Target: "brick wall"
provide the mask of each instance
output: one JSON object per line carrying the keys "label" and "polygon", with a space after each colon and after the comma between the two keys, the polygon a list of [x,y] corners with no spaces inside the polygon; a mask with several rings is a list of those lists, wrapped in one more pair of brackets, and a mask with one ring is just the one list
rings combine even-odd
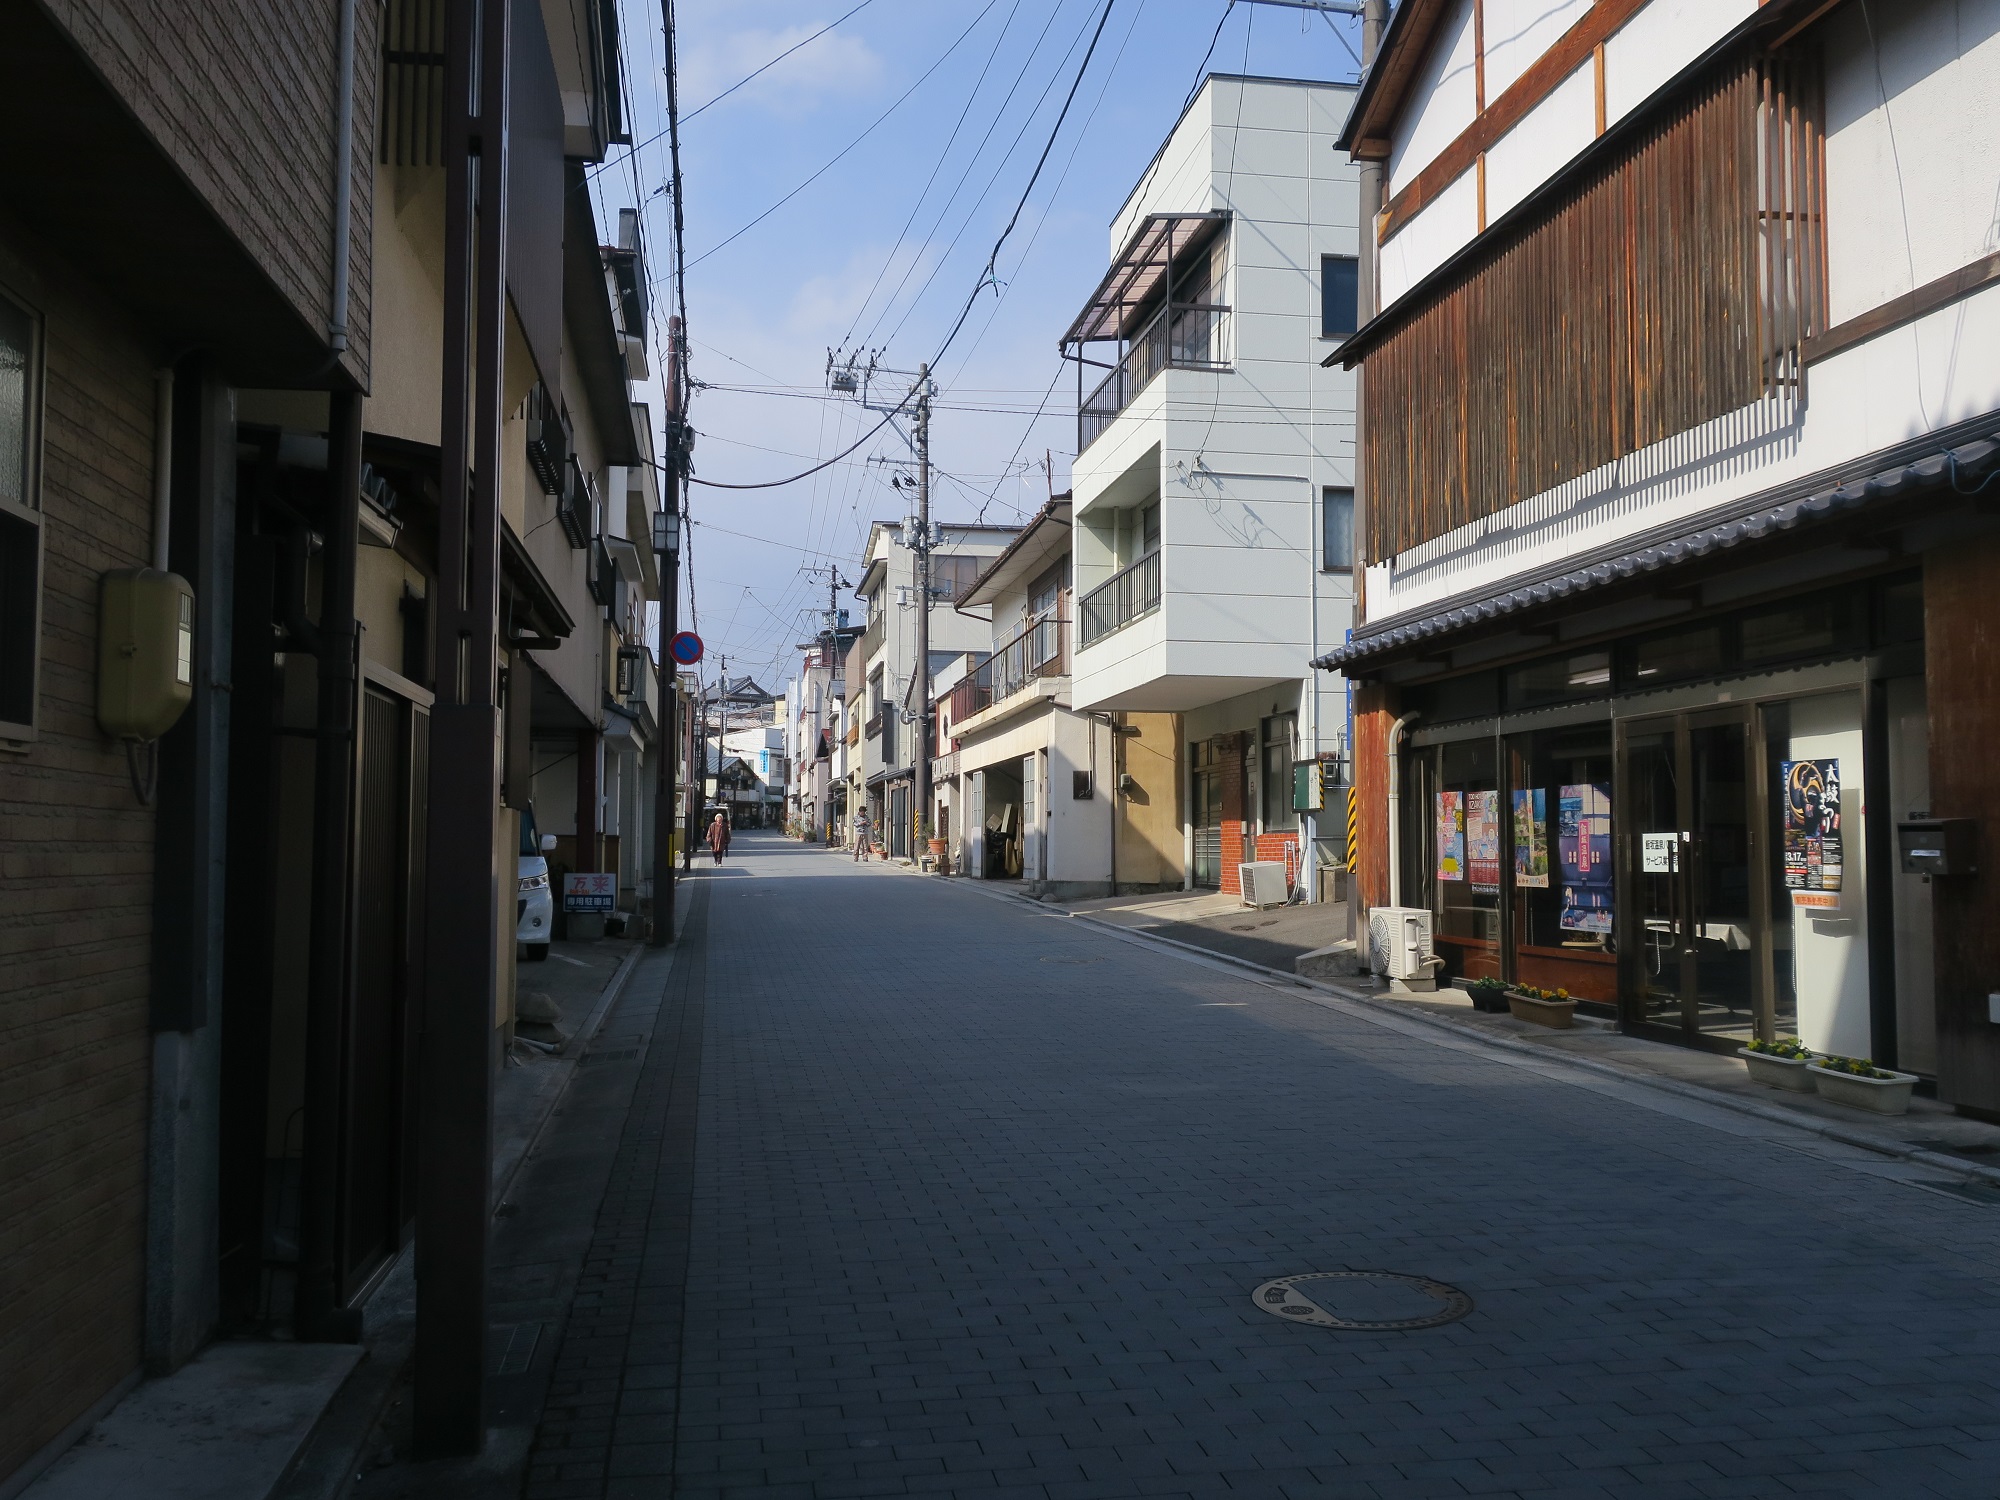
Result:
{"label": "brick wall", "polygon": [[7,1476],[139,1364],[142,1308],[153,813],[139,805],[129,785],[124,753],[101,738],[95,722],[97,592],[102,570],[144,563],[150,546],[153,396],[149,353],[121,337],[82,288],[61,285],[20,257],[22,237],[0,220],[0,276],[46,318],[43,634],[39,740],[24,754],[0,753],[0,1046],[0,1480]]}
{"label": "brick wall", "polygon": [[[256,0],[212,0],[193,6],[162,0],[46,0],[48,10],[217,216],[311,325],[324,327],[330,300],[339,0],[289,0],[276,6]],[[370,211],[373,195],[377,4],[357,3],[354,202],[349,231],[351,257],[350,368],[365,383],[369,367]]]}

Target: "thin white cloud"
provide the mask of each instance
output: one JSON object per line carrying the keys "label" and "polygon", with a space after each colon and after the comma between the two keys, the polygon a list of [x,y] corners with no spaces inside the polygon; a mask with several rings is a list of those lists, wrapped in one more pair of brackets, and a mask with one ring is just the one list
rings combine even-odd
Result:
{"label": "thin white cloud", "polygon": [[[885,71],[882,58],[860,37],[835,30],[810,42],[732,96],[725,107],[743,104],[783,117],[798,117],[828,102],[865,95],[879,86]],[[680,70],[684,110],[698,107],[818,31],[823,21],[773,28],[749,28],[698,40],[683,54]]]}

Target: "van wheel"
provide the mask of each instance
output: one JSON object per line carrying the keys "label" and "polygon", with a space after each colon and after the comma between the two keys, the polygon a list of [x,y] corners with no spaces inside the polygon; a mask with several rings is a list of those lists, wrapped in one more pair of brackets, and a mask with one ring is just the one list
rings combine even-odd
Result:
{"label": "van wheel", "polygon": [[532,962],[543,962],[548,958],[550,945],[546,943],[523,945],[523,956],[525,961]]}

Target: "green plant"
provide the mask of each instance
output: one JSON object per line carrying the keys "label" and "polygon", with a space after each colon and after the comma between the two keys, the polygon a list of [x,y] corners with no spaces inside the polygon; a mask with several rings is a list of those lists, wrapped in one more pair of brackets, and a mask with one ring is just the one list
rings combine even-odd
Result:
{"label": "green plant", "polygon": [[1825,1070],[1860,1077],[1886,1080],[1895,1077],[1893,1073],[1876,1067],[1870,1059],[1860,1059],[1831,1055],[1815,1058],[1815,1064]]}
{"label": "green plant", "polygon": [[1797,1037],[1779,1039],[1774,1041],[1754,1040],[1749,1043],[1746,1050],[1778,1057],[1801,1060],[1810,1060],[1814,1055]]}
{"label": "green plant", "polygon": [[1474,981],[1472,988],[1479,991],[1488,993],[1503,992],[1508,989],[1507,984],[1501,979],[1491,976],[1486,976]]}

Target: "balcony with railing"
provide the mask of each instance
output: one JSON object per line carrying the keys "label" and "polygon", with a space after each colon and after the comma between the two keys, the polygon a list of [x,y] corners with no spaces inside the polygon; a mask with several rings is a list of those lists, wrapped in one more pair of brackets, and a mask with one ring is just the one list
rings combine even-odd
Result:
{"label": "balcony with railing", "polygon": [[1078,452],[1082,452],[1124,411],[1163,369],[1223,371],[1230,369],[1230,308],[1218,304],[1164,304],[1133,338],[1126,353],[1080,405],[1078,416]]}
{"label": "balcony with railing", "polygon": [[1003,703],[1039,683],[1067,675],[1070,663],[1070,622],[1061,606],[1033,619],[953,688],[949,701],[950,720],[954,728],[987,709]]}
{"label": "balcony with railing", "polygon": [[1156,550],[1148,553],[1083,596],[1079,603],[1079,617],[1081,624],[1081,646],[1087,647],[1132,623],[1157,611],[1161,602],[1161,554]]}

